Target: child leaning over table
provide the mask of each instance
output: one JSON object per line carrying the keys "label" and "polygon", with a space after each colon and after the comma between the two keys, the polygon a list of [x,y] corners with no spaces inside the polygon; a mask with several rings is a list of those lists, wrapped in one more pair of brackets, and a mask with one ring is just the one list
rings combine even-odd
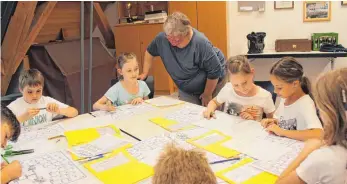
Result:
{"label": "child leaning over table", "polygon": [[[21,131],[20,124],[11,110],[10,110],[5,106],[1,104],[1,148],[4,149],[7,145],[7,141],[10,140],[15,141],[17,140],[19,136]],[[1,157],[1,183],[4,184],[9,182],[20,177],[22,174],[22,168],[21,164],[17,161],[14,161],[10,163],[7,163],[7,161]]]}

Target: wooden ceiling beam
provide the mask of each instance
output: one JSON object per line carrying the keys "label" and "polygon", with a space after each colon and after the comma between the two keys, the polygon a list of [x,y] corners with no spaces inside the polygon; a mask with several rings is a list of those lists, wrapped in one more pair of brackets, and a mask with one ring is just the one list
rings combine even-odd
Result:
{"label": "wooden ceiling beam", "polygon": [[115,43],[114,34],[108,21],[106,16],[99,3],[95,2],[93,4],[95,13],[94,14],[94,20],[96,21],[98,28],[99,26],[100,31],[102,34],[106,43],[106,47],[114,49],[115,47]]}

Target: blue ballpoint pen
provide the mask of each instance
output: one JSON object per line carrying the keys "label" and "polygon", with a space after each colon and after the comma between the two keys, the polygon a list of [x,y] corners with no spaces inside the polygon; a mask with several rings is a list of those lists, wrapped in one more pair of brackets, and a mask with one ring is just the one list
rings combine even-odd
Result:
{"label": "blue ballpoint pen", "polygon": [[91,157],[83,158],[77,161],[84,162],[89,162],[93,160],[99,159],[104,157],[105,154],[98,154],[100,155],[96,155]]}
{"label": "blue ballpoint pen", "polygon": [[240,160],[240,158],[238,157],[234,157],[236,158],[225,159],[227,160],[221,160],[209,163],[211,164],[215,164],[227,162],[236,160]]}

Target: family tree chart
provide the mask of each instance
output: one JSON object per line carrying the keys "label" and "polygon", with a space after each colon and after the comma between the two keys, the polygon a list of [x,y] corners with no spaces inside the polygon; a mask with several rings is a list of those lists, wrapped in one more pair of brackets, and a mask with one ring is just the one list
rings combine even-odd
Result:
{"label": "family tree chart", "polygon": [[11,182],[11,184],[69,184],[85,178],[86,176],[67,156],[60,151],[46,154],[40,156],[21,161],[22,169],[23,173],[21,178]]}

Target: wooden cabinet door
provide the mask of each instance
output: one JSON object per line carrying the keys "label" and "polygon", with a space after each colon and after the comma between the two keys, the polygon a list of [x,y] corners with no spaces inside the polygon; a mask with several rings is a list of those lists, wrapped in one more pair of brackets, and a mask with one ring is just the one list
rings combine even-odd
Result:
{"label": "wooden cabinet door", "polygon": [[[154,61],[151,68],[150,75],[153,75],[154,79],[154,83],[155,93],[156,95],[169,94],[173,93],[174,89],[173,86],[173,82],[171,78],[167,72],[165,67],[162,62],[160,57],[155,57]],[[163,30],[163,24],[152,24],[150,25],[143,25],[139,26],[140,30],[140,38],[142,58],[140,59],[144,60],[144,55],[146,50],[148,46],[153,40],[157,34]]]}
{"label": "wooden cabinet door", "polygon": [[212,44],[221,50],[225,56],[226,57],[228,57],[227,52],[227,27],[226,2],[224,1],[198,1],[197,4],[198,30],[206,35],[206,37],[210,40]]}
{"label": "wooden cabinet door", "polygon": [[182,12],[184,14],[190,19],[192,27],[197,28],[198,28],[197,15],[197,2],[195,1],[169,1],[168,4],[168,8],[169,14],[171,14],[176,11]]}
{"label": "wooden cabinet door", "polygon": [[132,52],[137,55],[136,56],[139,63],[140,73],[142,73],[143,64],[142,66],[143,62],[141,58],[140,39],[140,33],[138,27],[139,26],[118,26],[114,28],[115,39],[116,53],[117,56],[123,52]]}

